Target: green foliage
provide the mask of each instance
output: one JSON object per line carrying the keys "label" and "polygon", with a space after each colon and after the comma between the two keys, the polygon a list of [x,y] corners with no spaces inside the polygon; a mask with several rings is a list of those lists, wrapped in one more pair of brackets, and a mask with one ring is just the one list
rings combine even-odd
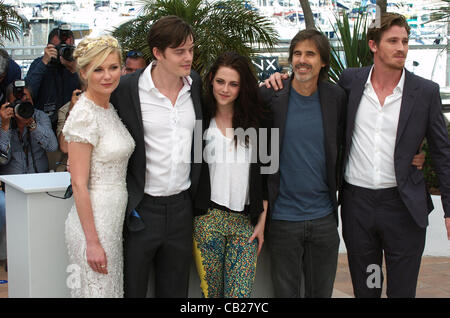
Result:
{"label": "green foliage", "polygon": [[441,7],[436,9],[431,9],[431,20],[425,23],[431,23],[431,22],[447,20],[450,18],[450,0],[442,0],[442,1],[447,3],[447,5]]}
{"label": "green foliage", "polygon": [[25,23],[22,17],[16,12],[14,8],[8,5],[5,5],[3,0],[0,0],[0,46],[4,46],[4,43],[2,39],[6,39],[12,41],[18,38]]}
{"label": "green foliage", "polygon": [[278,42],[278,34],[268,19],[253,11],[245,9],[243,0],[210,1],[194,0],[145,0],[144,12],[141,16],[118,27],[113,34],[120,42],[124,51],[133,49],[142,51],[146,58],[151,59],[151,53],[147,45],[146,36],[153,22],[166,15],[176,15],[182,18],[192,26],[195,38],[195,50],[193,68],[203,76],[218,56],[225,51],[234,51],[248,57],[255,53],[255,48],[270,50]]}
{"label": "green foliage", "polygon": [[337,18],[336,16],[336,27],[333,26],[334,31],[338,39],[338,47],[332,46],[332,50],[329,73],[331,81],[337,82],[344,69],[348,67],[360,67],[370,65],[374,62],[373,61],[367,42],[367,14],[360,14],[354,23],[353,28],[350,27],[348,14],[345,12]]}

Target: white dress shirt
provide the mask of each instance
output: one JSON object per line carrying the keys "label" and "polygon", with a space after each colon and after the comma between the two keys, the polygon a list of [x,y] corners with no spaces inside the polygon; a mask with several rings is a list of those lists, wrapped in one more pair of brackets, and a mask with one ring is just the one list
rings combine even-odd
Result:
{"label": "white dress shirt", "polygon": [[139,79],[139,95],[141,106],[146,154],[146,171],[144,192],[153,196],[167,196],[176,194],[188,189],[190,185],[190,177],[191,148],[195,119],[195,113],[190,91],[192,80],[189,76],[182,79],[184,84],[178,95],[175,105],[156,88],[152,79],[151,72],[153,62],[144,71]]}
{"label": "white dress shirt", "polygon": [[404,69],[401,78],[391,95],[387,96],[383,106],[381,105],[371,82],[372,66],[356,115],[349,158],[345,172],[345,179],[349,184],[371,189],[379,189],[393,187],[397,186],[394,165],[394,155],[397,130],[402,98],[405,76]]}
{"label": "white dress shirt", "polygon": [[205,160],[208,164],[209,168],[211,189],[211,201],[235,211],[243,211],[246,204],[249,204],[249,179],[251,155],[251,145],[245,147],[239,140],[236,147],[235,140],[224,136],[217,126],[214,117],[210,123],[210,127],[207,129],[205,137],[206,143],[204,154]]}

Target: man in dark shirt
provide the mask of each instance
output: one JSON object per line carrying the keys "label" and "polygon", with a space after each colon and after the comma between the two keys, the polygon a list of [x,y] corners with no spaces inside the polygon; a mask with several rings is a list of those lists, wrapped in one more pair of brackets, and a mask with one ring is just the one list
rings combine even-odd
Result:
{"label": "man in dark shirt", "polygon": [[61,55],[61,49],[57,49],[61,44],[74,45],[74,40],[73,33],[69,30],[64,30],[60,28],[55,28],[50,33],[48,39],[48,44],[44,51],[44,56],[35,59],[30,66],[29,70],[25,79],[26,83],[31,89],[34,95],[34,100],[36,108],[45,112],[50,118],[52,125],[53,131],[56,131],[58,109],[71,100],[72,92],[80,86],[79,78],[76,72],[76,62],[67,56]]}
{"label": "man in dark shirt", "polygon": [[326,81],[330,62],[330,46],[327,38],[321,33],[315,30],[305,30],[300,32],[292,39],[289,51],[289,57],[293,70],[293,76],[283,82],[283,89],[277,92],[273,89],[261,88],[262,97],[271,107],[273,114],[273,128],[279,128],[280,144],[280,167],[278,172],[268,176],[270,215],[268,240],[271,262],[271,273],[276,297],[301,297],[302,276],[304,276],[305,297],[331,297],[337,266],[338,249],[340,240],[337,229],[337,206],[336,191],[338,187],[338,161],[343,133],[344,113],[346,98],[345,92],[341,88]]}

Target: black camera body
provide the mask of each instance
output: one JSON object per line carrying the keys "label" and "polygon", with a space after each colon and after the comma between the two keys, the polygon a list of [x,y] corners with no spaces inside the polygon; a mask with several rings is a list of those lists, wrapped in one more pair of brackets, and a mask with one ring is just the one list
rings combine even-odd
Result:
{"label": "black camera body", "polygon": [[57,51],[57,58],[55,59],[52,58],[52,62],[56,64],[60,64],[60,57],[69,62],[74,61],[73,55],[74,49],[75,51],[75,46],[71,45],[65,43],[67,39],[73,36],[71,31],[70,29],[70,25],[66,24],[63,24],[59,27],[58,32],[58,37],[60,41],[60,44],[55,47]]}
{"label": "black camera body", "polygon": [[22,99],[25,93],[24,94],[25,85],[25,81],[21,80],[18,80],[14,82],[13,89],[13,94],[15,98],[15,101],[7,106],[5,107],[9,107],[14,109],[14,113],[25,119],[31,118],[33,116],[34,112],[34,107],[32,103],[26,101],[24,102],[20,99]]}
{"label": "black camera body", "polygon": [[60,59],[59,58],[61,57],[67,61],[72,62],[70,61],[74,61],[73,54],[75,48],[74,46],[63,43],[62,43],[55,47],[58,53],[58,55],[57,59],[60,63]]}
{"label": "black camera body", "polygon": [[7,107],[13,108],[14,110],[15,115],[19,115],[21,117],[25,119],[28,119],[32,117],[34,113],[34,105],[29,102],[23,102],[19,99],[17,99],[12,103],[10,103]]}

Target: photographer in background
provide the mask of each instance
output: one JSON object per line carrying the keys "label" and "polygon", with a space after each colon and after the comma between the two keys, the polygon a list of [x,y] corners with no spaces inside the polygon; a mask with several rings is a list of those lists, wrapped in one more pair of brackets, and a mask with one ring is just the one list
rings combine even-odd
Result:
{"label": "photographer in background", "polygon": [[55,170],[56,172],[67,171],[68,148],[68,144],[62,132],[65,123],[69,115],[71,110],[78,100],[81,93],[85,90],[85,86],[81,82],[81,89],[77,89],[73,91],[72,97],[70,101],[60,108],[58,112],[58,120],[56,132],[56,136],[59,144],[59,148],[61,155],[57,166]]}
{"label": "photographer in background", "polygon": [[[6,89],[6,94],[8,102],[1,105],[0,110],[0,174],[24,174],[48,171],[48,163],[46,151],[55,151],[58,146],[56,138],[52,130],[50,120],[46,114],[42,111],[34,109],[31,91],[25,86],[25,82],[21,80],[17,80],[10,84]],[[5,202],[4,187],[0,191],[0,242],[2,242],[0,257],[0,264],[7,269],[4,234],[6,220],[5,219]]]}
{"label": "photographer in background", "polygon": [[21,79],[21,69],[19,65],[12,59],[10,57],[6,50],[0,48],[0,105],[6,102],[6,89],[9,84],[16,80]]}
{"label": "photographer in background", "polygon": [[[33,93],[35,108],[43,111],[49,116],[54,134],[56,131],[58,116],[58,110],[65,104],[70,101],[74,90],[80,88],[78,75],[76,71],[76,63],[73,58],[74,42],[74,37],[69,25],[62,25],[58,28],[56,28],[51,31],[48,38],[48,44],[44,51],[44,56],[35,59],[30,66],[29,70],[25,79],[27,85]],[[55,171],[56,167],[56,162],[61,158],[61,153],[48,153],[50,169]]]}
{"label": "photographer in background", "polygon": [[136,70],[147,67],[147,62],[143,55],[143,53],[139,51],[133,50],[128,52],[127,52],[124,66],[122,69],[122,75],[130,74],[135,72]]}
{"label": "photographer in background", "polygon": [[34,108],[31,90],[26,86],[24,81],[16,81],[7,88],[8,103],[2,104],[0,108],[0,174],[16,174],[39,173],[48,171],[48,163],[46,151],[57,151],[58,145],[56,137],[52,130],[50,120],[44,112]]}
{"label": "photographer in background", "polygon": [[36,109],[43,110],[51,119],[53,129],[56,130],[57,116],[57,110],[71,99],[72,93],[75,89],[79,88],[79,79],[76,70],[76,63],[73,58],[74,40],[73,34],[67,25],[63,25],[58,28],[53,29],[50,33],[48,38],[49,42],[47,46],[44,50],[44,56],[35,59],[30,66],[29,70],[25,79],[26,84],[33,91],[35,104]]}

